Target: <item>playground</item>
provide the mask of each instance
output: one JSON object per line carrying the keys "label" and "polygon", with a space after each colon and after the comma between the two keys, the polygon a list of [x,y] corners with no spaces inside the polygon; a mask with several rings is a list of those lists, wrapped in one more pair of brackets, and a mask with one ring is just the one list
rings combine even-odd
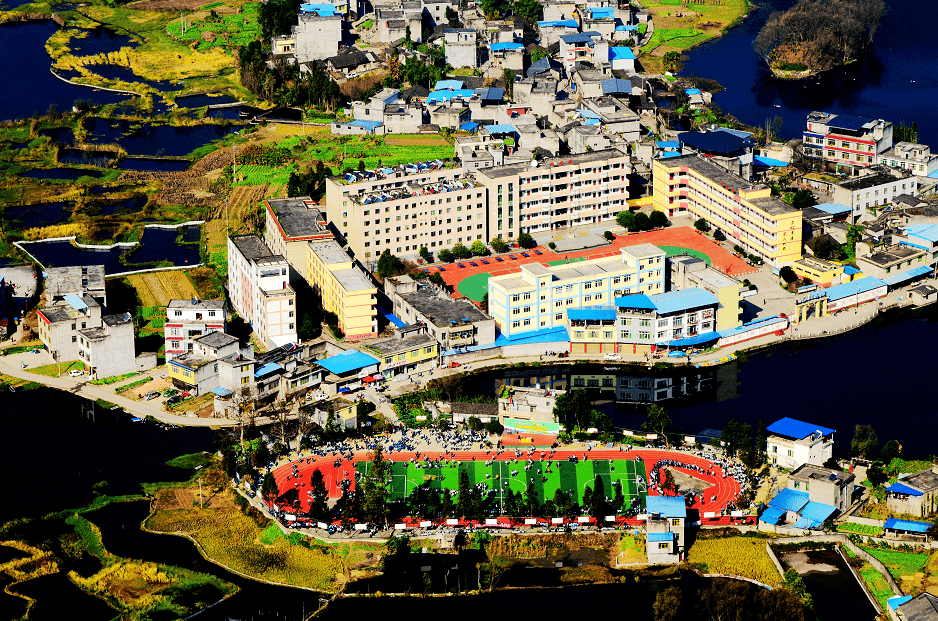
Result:
{"label": "playground", "polygon": [[646,243],[657,246],[666,252],[668,256],[689,255],[703,260],[719,271],[734,277],[740,277],[756,272],[755,268],[707,237],[688,227],[673,227],[648,232],[619,235],[608,245],[574,252],[556,253],[541,246],[532,249],[464,260],[442,265],[436,264],[422,268],[431,273],[438,271],[448,285],[455,289],[454,297],[466,297],[479,303],[487,292],[488,278],[519,272],[522,265],[535,262],[553,266],[600,258],[620,256],[620,248]]}

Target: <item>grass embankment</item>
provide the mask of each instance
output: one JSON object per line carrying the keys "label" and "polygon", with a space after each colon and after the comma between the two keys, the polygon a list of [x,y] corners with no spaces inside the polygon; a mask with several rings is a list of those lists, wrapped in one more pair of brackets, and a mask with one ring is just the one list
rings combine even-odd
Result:
{"label": "grass embankment", "polygon": [[856,568],[867,587],[884,610],[888,610],[886,601],[895,595],[881,573],[871,565],[867,561],[852,553],[849,548],[843,547],[844,551],[849,558],[852,566]]}
{"label": "grass embankment", "polygon": [[759,537],[739,536],[698,538],[688,552],[688,559],[691,565],[704,573],[711,573],[743,576],[774,587],[782,583],[782,577],[766,551],[766,539]]}
{"label": "grass embankment", "polygon": [[748,0],[730,0],[717,4],[689,3],[683,7],[681,0],[650,0],[642,5],[653,14],[654,32],[650,40],[639,52],[642,64],[647,72],[656,73],[664,73],[662,58],[668,51],[682,53],[694,46],[721,35],[727,29],[744,17],[749,9]]}
{"label": "grass embankment", "polygon": [[86,371],[86,366],[80,361],[71,361],[58,364],[53,364],[34,367],[27,367],[25,371],[36,374],[52,377],[57,377],[61,375],[65,375],[72,370]]}
{"label": "grass embankment", "polygon": [[[859,547],[884,564],[899,586],[903,593],[912,594],[916,593],[924,584],[926,576],[926,569],[929,565],[930,558],[928,552],[915,552],[881,548],[860,545]],[[936,570],[933,565],[931,570]]]}

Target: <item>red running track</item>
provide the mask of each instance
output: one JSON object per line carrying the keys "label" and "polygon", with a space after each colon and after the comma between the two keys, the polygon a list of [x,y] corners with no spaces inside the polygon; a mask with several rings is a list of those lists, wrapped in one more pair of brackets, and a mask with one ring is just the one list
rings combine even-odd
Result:
{"label": "red running track", "polygon": [[[647,470],[661,460],[671,459],[697,465],[702,468],[703,472],[687,470],[688,474],[712,484],[703,493],[703,504],[697,499],[691,509],[698,510],[702,519],[706,512],[718,513],[740,493],[740,486],[733,476],[723,477],[722,469],[706,459],[682,452],[651,449],[641,449],[632,451],[602,450],[584,451],[558,450],[534,451],[531,457],[544,459],[565,460],[571,456],[593,460],[624,459],[643,458],[646,469],[645,480],[649,479]],[[342,495],[341,481],[347,477],[351,482],[350,491],[355,489],[355,462],[371,460],[371,452],[355,453],[355,461],[343,459],[339,468],[334,467],[337,456],[315,457],[306,464],[306,458],[297,461],[298,479],[294,477],[291,464],[287,463],[274,470],[273,476],[281,495],[291,488],[299,490],[302,512],[307,512],[309,507],[310,476],[317,468],[322,472],[330,498],[338,498]],[[504,451],[496,457],[483,451],[458,452],[453,453],[421,452],[421,462],[425,456],[432,460],[441,459],[455,459],[459,461],[484,461],[491,459],[505,462],[515,458],[514,451]],[[397,462],[408,461],[415,456],[415,452],[398,452],[385,455],[387,459]],[[527,459],[527,453],[523,451],[523,458]],[[706,475],[708,469],[713,475]]]}

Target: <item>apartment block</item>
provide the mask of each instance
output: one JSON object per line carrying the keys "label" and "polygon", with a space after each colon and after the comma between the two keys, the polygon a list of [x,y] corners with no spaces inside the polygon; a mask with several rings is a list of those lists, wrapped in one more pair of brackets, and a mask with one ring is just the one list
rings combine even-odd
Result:
{"label": "apartment block", "polygon": [[370,342],[364,349],[380,360],[379,370],[386,378],[433,369],[438,362],[440,350],[436,339],[427,333],[425,327],[419,326],[406,326],[396,330],[394,336]]}
{"label": "apartment block", "polygon": [[334,12],[335,7],[331,5],[306,5],[314,6],[315,10],[300,13],[297,17],[297,24],[292,26],[290,34],[272,37],[271,42],[271,49],[274,55],[286,56],[299,63],[306,63],[331,57],[336,55],[342,40],[343,25],[343,16]]}
{"label": "apartment block", "polygon": [[267,347],[276,347],[290,343],[297,343],[296,326],[297,322],[296,293],[289,284],[289,266],[287,260],[281,255],[272,254],[262,239],[255,234],[228,238],[229,295],[235,311],[239,313],[252,328],[259,340]]}
{"label": "apartment block", "polygon": [[92,297],[79,292],[65,295],[52,306],[48,306],[37,311],[38,323],[38,334],[40,339],[56,360],[63,361],[78,360],[80,350],[78,340],[80,330],[97,328],[101,326],[102,308]]}
{"label": "apartment block", "polygon": [[299,276],[308,281],[306,243],[313,241],[333,239],[334,235],[328,226],[328,222],[325,216],[317,207],[310,197],[293,197],[284,199],[268,199],[264,201],[265,206],[266,220],[264,241],[273,254],[285,257],[291,268],[289,273],[291,277],[290,282],[294,284]]}
{"label": "apartment block", "polygon": [[715,269],[706,264],[702,259],[686,256],[677,256],[669,259],[671,287],[675,289],[699,288],[711,293],[718,301],[715,330],[726,330],[737,327],[741,324],[739,317],[741,312],[740,306],[742,284],[738,280]]}
{"label": "apartment block", "polygon": [[626,176],[632,171],[629,154],[618,149],[610,149],[521,164],[478,170],[474,173],[478,183],[488,191],[488,221],[491,236],[513,237],[525,233],[531,233],[563,227],[591,224],[614,219],[616,214],[626,208],[629,182]]}
{"label": "apartment block", "polygon": [[654,352],[660,347],[690,347],[715,342],[719,337],[716,318],[719,302],[715,296],[705,290],[696,287],[652,295],[635,294],[617,297],[615,301],[620,349],[628,353],[639,353]]}
{"label": "apartment block", "polygon": [[861,220],[866,214],[866,209],[883,206],[894,201],[898,197],[906,193],[914,197],[918,195],[918,181],[908,169],[897,169],[881,168],[877,170],[865,170],[866,174],[832,185],[831,190],[833,202],[851,207],[851,218],[850,223],[855,223]]}
{"label": "apartment block", "polygon": [[671,217],[680,213],[690,213],[695,218],[703,218],[749,252],[763,257],[767,263],[779,268],[801,258],[802,216],[800,211],[772,196],[769,186],[754,185],[697,155],[687,155],[655,160],[653,165],[654,207]]}
{"label": "apartment block", "polygon": [[927,176],[938,169],[938,154],[932,154],[930,146],[916,143],[904,142],[897,143],[891,148],[880,154],[877,163],[883,166],[905,169],[919,176]]}
{"label": "apartment block", "polygon": [[196,298],[191,300],[170,300],[166,309],[166,322],[164,328],[166,360],[170,361],[173,357],[194,350],[194,339],[216,331],[226,332],[226,313],[224,300],[200,300]]}
{"label": "apartment block", "polygon": [[457,168],[446,168],[443,162],[429,162],[384,169],[367,174],[352,173],[343,177],[331,177],[326,180],[327,211],[333,224],[343,236],[355,257],[370,267],[385,249],[398,256],[416,256],[421,246],[425,246],[432,252],[451,247],[457,243],[469,245],[476,240],[488,241],[493,234],[489,231],[486,191],[480,184]]}
{"label": "apartment block", "polygon": [[477,32],[473,29],[445,29],[444,33],[445,47],[445,61],[455,69],[467,67],[474,68],[478,67],[477,38]]}
{"label": "apartment block", "polygon": [[370,279],[335,240],[312,242],[307,243],[308,280],[310,285],[320,292],[324,309],[337,314],[339,325],[348,339],[372,338],[378,335],[377,310],[377,288]]}
{"label": "apartment block", "polygon": [[50,267],[45,270],[44,283],[44,291],[47,306],[52,306],[64,300],[65,295],[77,293],[82,296],[88,296],[101,306],[106,307],[105,272],[103,265],[87,265],[89,266]]}
{"label": "apartment block", "polygon": [[520,272],[489,278],[489,310],[502,334],[510,338],[524,333],[567,326],[567,312],[573,309],[596,307],[610,307],[616,297],[637,293],[664,293],[666,280],[665,252],[650,244],[640,244],[635,246],[622,248],[620,257],[594,259],[570,264],[547,266],[537,263],[523,265]]}
{"label": "apartment block", "polygon": [[836,114],[814,111],[807,116],[807,128],[803,133],[803,149],[806,156],[823,160],[833,167],[846,167],[845,170],[854,172],[858,169],[869,166],[877,162],[880,156],[893,146],[893,124],[887,121],[852,115]]}
{"label": "apartment block", "polygon": [[[100,327],[90,328],[78,331],[78,358],[90,368],[93,376],[99,379],[130,373],[138,369],[135,353],[133,317],[128,313],[102,316]],[[142,368],[154,368],[157,356],[151,355],[152,363]]]}

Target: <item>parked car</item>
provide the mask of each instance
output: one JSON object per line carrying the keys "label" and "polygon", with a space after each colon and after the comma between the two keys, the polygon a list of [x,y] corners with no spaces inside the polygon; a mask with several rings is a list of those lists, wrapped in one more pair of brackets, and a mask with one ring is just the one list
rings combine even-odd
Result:
{"label": "parked car", "polygon": [[72,370],[68,372],[68,375],[72,377],[78,377],[84,375],[84,372],[79,370]]}
{"label": "parked car", "polygon": [[166,401],[167,406],[168,405],[172,405],[180,401],[181,401],[181,397],[178,395],[174,395],[169,397]]}
{"label": "parked car", "polygon": [[160,396],[160,392],[156,391],[151,391],[147,393],[146,393],[144,397],[145,400],[150,400],[158,398]]}
{"label": "parked car", "polygon": [[191,393],[187,391],[186,392],[182,392],[179,396],[183,399],[188,398],[191,396]]}
{"label": "parked car", "polygon": [[621,355],[617,353],[607,353],[604,358],[607,360],[614,361],[621,361],[622,359]]}
{"label": "parked car", "polygon": [[177,395],[179,391],[175,389],[169,388],[171,389],[168,389],[163,392],[163,396],[167,397],[171,397]]}

